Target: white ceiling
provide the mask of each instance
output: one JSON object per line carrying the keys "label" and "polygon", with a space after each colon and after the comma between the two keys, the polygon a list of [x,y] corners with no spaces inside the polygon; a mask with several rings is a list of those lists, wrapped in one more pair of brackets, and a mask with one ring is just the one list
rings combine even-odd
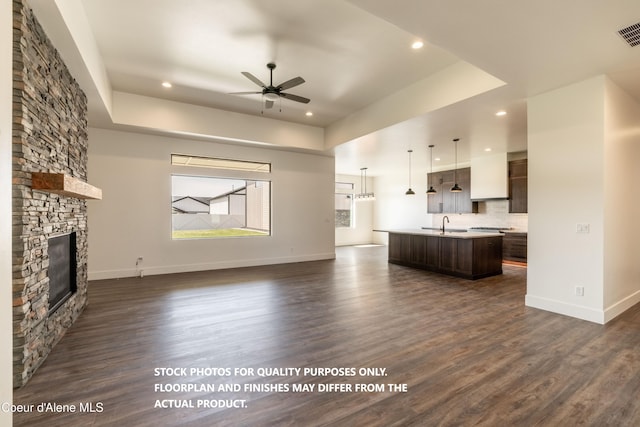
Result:
{"label": "white ceiling", "polygon": [[[344,143],[334,149],[337,173],[358,174],[360,167],[367,166],[372,177],[406,167],[407,149],[413,149],[417,171],[428,167],[427,144],[435,144],[434,153],[444,165],[452,162],[454,137],[461,138],[458,154],[461,163],[491,147],[493,151],[526,151],[526,97],[604,73],[640,101],[640,47],[628,47],[616,31],[640,21],[640,0],[540,0],[533,2],[495,0],[473,1],[404,0],[398,3],[385,0],[188,0],[81,0],[113,90],[172,100],[321,127],[326,127],[461,60],[466,61],[504,81],[507,85]],[[307,82],[287,91],[312,99],[308,105],[283,100],[278,108],[262,111],[261,95],[236,96],[227,93],[257,90],[257,86],[240,73],[246,70],[268,84],[267,62],[275,62],[274,84],[301,75]],[[412,51],[410,44],[417,39],[425,40],[425,48]],[[105,126],[92,111],[89,124]],[[169,90],[159,84],[166,79],[174,84]],[[508,116],[495,117],[496,110],[505,109]],[[38,15],[45,28],[48,16]],[[31,0],[35,4],[50,0]],[[384,108],[397,108],[391,103]]]}
{"label": "white ceiling", "polygon": [[[261,114],[261,95],[235,96],[228,92],[252,91],[261,89],[242,75],[241,71],[247,71],[269,84],[268,62],[275,62],[274,85],[300,75],[306,80],[304,84],[286,91],[312,99],[308,105],[283,100],[279,108],[263,112],[269,117],[318,126],[324,126],[457,61],[454,56],[431,45],[421,52],[412,51],[409,47],[415,36],[342,0],[236,0],[230,1],[190,0],[186,8],[184,2],[172,0],[84,0],[83,4],[115,90],[171,99],[251,114]],[[163,90],[159,83],[168,79],[175,86],[170,90]],[[304,113],[309,110],[315,115],[308,119]]]}

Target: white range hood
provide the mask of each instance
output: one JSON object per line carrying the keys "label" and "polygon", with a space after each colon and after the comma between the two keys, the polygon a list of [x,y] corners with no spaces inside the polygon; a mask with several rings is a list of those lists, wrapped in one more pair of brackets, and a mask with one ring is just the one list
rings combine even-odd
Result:
{"label": "white range hood", "polygon": [[508,199],[508,168],[507,153],[502,153],[498,154],[490,154],[471,159],[471,179],[470,194],[472,200],[503,199]]}

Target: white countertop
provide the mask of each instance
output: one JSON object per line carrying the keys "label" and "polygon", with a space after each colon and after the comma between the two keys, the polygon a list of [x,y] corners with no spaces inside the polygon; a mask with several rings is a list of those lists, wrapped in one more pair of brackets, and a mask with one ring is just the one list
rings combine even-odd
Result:
{"label": "white countertop", "polygon": [[502,237],[504,234],[497,232],[451,232],[447,231],[444,235],[438,230],[414,229],[391,229],[387,230],[373,230],[380,232],[386,232],[398,234],[408,234],[417,235],[436,236],[450,238],[460,238],[464,239],[494,237]]}

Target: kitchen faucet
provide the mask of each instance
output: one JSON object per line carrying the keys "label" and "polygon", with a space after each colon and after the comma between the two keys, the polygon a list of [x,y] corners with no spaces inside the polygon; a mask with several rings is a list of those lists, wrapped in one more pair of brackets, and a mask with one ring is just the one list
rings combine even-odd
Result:
{"label": "kitchen faucet", "polygon": [[445,218],[448,224],[449,223],[449,219],[448,216],[445,215],[442,220],[442,233],[444,236],[445,232]]}

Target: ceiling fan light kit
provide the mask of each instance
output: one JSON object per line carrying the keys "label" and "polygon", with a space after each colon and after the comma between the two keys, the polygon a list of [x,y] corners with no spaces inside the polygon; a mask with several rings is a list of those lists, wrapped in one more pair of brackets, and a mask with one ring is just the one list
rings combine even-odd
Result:
{"label": "ceiling fan light kit", "polygon": [[273,71],[276,67],[276,63],[268,63],[267,67],[270,71],[270,82],[268,86],[252,74],[246,71],[241,73],[243,75],[254,83],[262,88],[262,91],[237,92],[229,93],[235,95],[246,95],[261,94],[265,100],[264,107],[267,109],[273,108],[274,102],[282,98],[301,103],[309,103],[310,99],[294,94],[283,92],[283,91],[299,85],[306,81],[300,76],[293,78],[274,86],[273,81]]}

